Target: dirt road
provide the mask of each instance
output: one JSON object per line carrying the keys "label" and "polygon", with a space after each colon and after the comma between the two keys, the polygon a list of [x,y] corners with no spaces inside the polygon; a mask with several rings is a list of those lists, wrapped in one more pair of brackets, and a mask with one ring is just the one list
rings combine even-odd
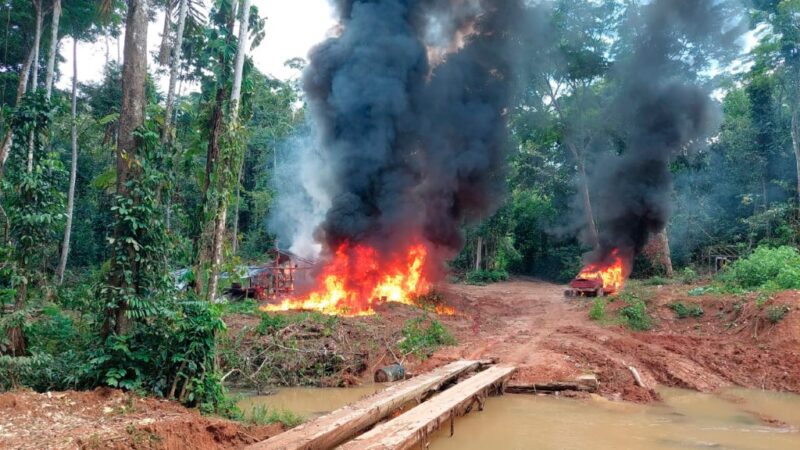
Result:
{"label": "dirt road", "polygon": [[[620,325],[602,326],[588,319],[588,301],[579,299],[565,299],[563,286],[532,280],[517,280],[485,286],[447,285],[440,288],[449,302],[458,309],[460,315],[444,320],[458,337],[459,346],[441,350],[422,365],[421,369],[459,358],[495,357],[519,366],[517,381],[544,382],[570,379],[589,372],[596,374],[601,384],[601,393],[609,397],[635,401],[650,401],[658,399],[653,387],[662,385],[709,391],[731,384],[800,393],[800,323],[797,292],[786,292],[758,307],[754,298],[731,298],[717,297],[687,298],[687,286],[649,287],[649,309],[656,319],[654,331],[632,332]],[[676,319],[666,305],[677,300],[702,304],[707,313],[700,319]],[[764,311],[772,304],[788,305],[790,312],[781,322],[772,325],[764,316]],[[628,366],[634,367],[641,373],[646,389],[636,385]]]}

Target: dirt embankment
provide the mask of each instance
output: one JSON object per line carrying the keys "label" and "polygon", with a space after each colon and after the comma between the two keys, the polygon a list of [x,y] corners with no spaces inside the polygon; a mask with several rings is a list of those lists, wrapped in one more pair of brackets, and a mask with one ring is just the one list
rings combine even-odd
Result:
{"label": "dirt embankment", "polygon": [[[633,332],[619,325],[601,325],[588,319],[589,302],[581,299],[564,299],[562,286],[534,281],[520,280],[482,287],[451,285],[444,288],[448,300],[460,311],[460,315],[444,320],[459,338],[459,346],[438,351],[432,359],[423,363],[421,367],[430,367],[451,359],[496,357],[504,362],[515,363],[520,368],[516,377],[519,382],[544,382],[570,379],[588,372],[596,374],[600,382],[600,393],[608,397],[640,402],[657,400],[657,393],[651,388],[659,385],[709,391],[731,385],[800,393],[800,292],[783,292],[759,304],[755,294],[737,297],[715,296],[689,297],[690,286],[657,286],[640,288],[656,323],[652,331]],[[678,319],[668,305],[678,302],[703,306],[703,317]],[[780,321],[772,323],[768,311],[785,307],[787,311]],[[637,387],[630,369],[631,365],[639,371],[647,388]],[[609,305],[609,315],[622,306],[619,300]]]}
{"label": "dirt embankment", "polygon": [[0,394],[0,448],[17,449],[200,449],[226,449],[239,448],[272,436],[282,431],[281,425],[249,426],[221,419],[206,417],[173,402],[139,397],[133,394],[110,389],[97,389],[89,392],[76,392],[72,391],[42,394],[24,391]]}

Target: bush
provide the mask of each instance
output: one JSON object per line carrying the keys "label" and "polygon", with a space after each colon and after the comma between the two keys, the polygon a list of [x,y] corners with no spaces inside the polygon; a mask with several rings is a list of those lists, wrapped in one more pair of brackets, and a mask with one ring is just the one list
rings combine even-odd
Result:
{"label": "bush", "polygon": [[697,272],[692,268],[687,266],[681,271],[679,276],[682,283],[685,284],[691,284],[697,281],[699,277]]}
{"label": "bush", "polygon": [[721,274],[720,279],[727,288],[742,288],[752,290],[758,289],[773,290],[800,289],[800,253],[795,247],[783,246],[774,248],[760,245],[750,256],[736,261],[732,264]]}
{"label": "bush", "polygon": [[601,298],[596,298],[593,302],[589,314],[590,319],[597,321],[605,320],[606,315],[606,309],[607,303],[605,299]]}
{"label": "bush", "polygon": [[678,319],[683,319],[689,317],[699,318],[704,315],[704,310],[700,305],[694,304],[689,304],[688,306],[680,302],[676,302],[668,306],[675,314]]}
{"label": "bush", "polygon": [[667,278],[660,276],[652,276],[654,277],[647,278],[641,281],[642,286],[660,286],[667,285],[671,284],[671,280]]}
{"label": "bush", "polygon": [[302,424],[305,420],[303,417],[289,410],[277,409],[272,409],[265,405],[256,405],[253,409],[248,419],[248,421],[256,425],[267,425],[276,423],[280,423],[288,428],[292,428]]}
{"label": "bush", "polygon": [[767,318],[771,323],[775,324],[781,321],[789,311],[791,309],[786,305],[779,305],[768,308],[767,313]]}
{"label": "bush", "polygon": [[688,291],[688,295],[693,297],[702,296],[708,294],[721,294],[722,292],[719,286],[701,286],[692,289]]}
{"label": "bush", "polygon": [[400,350],[407,354],[413,354],[418,357],[423,359],[428,357],[437,349],[443,346],[456,344],[456,340],[442,324],[438,320],[424,316],[420,316],[407,321],[402,332],[403,338],[399,345]]}
{"label": "bush", "polygon": [[467,274],[466,279],[467,284],[478,285],[484,285],[490,283],[494,283],[508,280],[509,276],[505,270],[483,270],[479,271],[472,271]]}
{"label": "bush", "polygon": [[645,303],[639,298],[633,295],[627,295],[624,300],[629,304],[621,309],[620,308],[619,314],[624,324],[625,324],[630,328],[637,331],[645,331],[652,328],[652,319],[647,312]]}

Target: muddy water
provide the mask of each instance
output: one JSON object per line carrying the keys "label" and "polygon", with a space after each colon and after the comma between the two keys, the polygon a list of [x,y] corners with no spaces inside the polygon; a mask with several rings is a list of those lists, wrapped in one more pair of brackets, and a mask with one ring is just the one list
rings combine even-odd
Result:
{"label": "muddy water", "polygon": [[266,396],[256,396],[246,397],[238,403],[239,408],[246,414],[250,412],[255,405],[263,405],[273,409],[292,411],[306,419],[312,419],[382,390],[383,386],[379,384],[373,384],[350,388],[287,388],[277,390],[275,394]]}
{"label": "muddy water", "polygon": [[[473,450],[557,449],[561,450],[650,449],[695,449],[712,448],[738,450],[799,450],[800,443],[800,396],[743,389],[733,389],[714,395],[674,389],[662,389],[661,393],[665,403],[657,405],[640,405],[608,401],[599,397],[588,400],[574,400],[551,397],[516,395],[488,398],[484,412],[474,412],[455,421],[455,436],[449,437],[449,428],[436,434],[430,448],[434,450]],[[258,403],[279,409],[288,409],[307,418],[313,418],[380,390],[380,384],[347,389],[322,389],[304,388],[282,389],[276,395],[245,398],[239,406],[246,412]],[[772,419],[771,425],[764,419]]]}
{"label": "muddy water", "polygon": [[[466,416],[455,423],[455,436],[449,437],[449,430],[436,433],[431,450],[512,449],[616,449],[691,449],[714,448],[745,450],[800,450],[800,396],[737,389],[714,395],[670,389],[660,391],[665,403],[659,405],[640,405],[612,402],[599,398],[586,401],[577,401],[557,398],[514,395],[488,399],[484,411]],[[767,425],[759,415],[782,421],[784,425]]]}

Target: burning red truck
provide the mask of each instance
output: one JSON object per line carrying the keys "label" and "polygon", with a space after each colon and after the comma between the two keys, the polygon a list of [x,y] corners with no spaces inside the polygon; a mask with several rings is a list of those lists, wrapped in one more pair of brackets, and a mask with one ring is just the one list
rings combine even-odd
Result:
{"label": "burning red truck", "polygon": [[565,291],[565,295],[571,297],[579,296],[590,297],[604,296],[618,292],[624,287],[625,281],[631,270],[631,265],[620,253],[619,249],[613,249],[609,255],[602,262],[592,263],[584,267],[576,277],[570,283],[570,288]]}

